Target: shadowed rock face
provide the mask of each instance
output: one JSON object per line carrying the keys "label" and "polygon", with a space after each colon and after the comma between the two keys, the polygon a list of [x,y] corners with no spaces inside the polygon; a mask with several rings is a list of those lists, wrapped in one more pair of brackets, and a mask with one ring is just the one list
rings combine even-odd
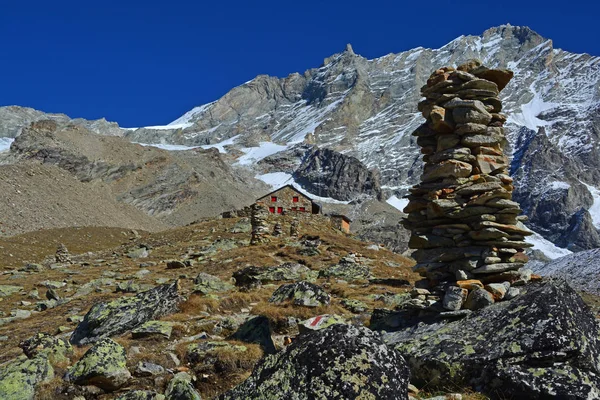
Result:
{"label": "shadowed rock face", "polygon": [[274,355],[266,357],[259,363],[250,377],[239,386],[218,398],[223,400],[244,398],[249,399],[343,399],[366,398],[389,399],[407,399],[409,372],[403,359],[396,351],[388,347],[382,342],[377,334],[364,327],[359,328],[338,323],[326,329],[303,335],[285,349]]}
{"label": "shadowed rock face", "polygon": [[461,320],[447,323],[419,324],[395,332],[384,334],[385,342],[399,351],[407,361],[411,372],[411,380],[416,384],[427,383],[428,388],[460,387],[469,385],[496,398],[512,398],[543,399],[551,398],[590,399],[600,397],[600,373],[598,329],[594,316],[575,291],[563,280],[551,280],[526,286],[526,293],[512,300],[498,303],[473,313]]}
{"label": "shadowed rock face", "polygon": [[178,292],[178,282],[173,283],[162,285],[132,297],[125,297],[106,303],[95,304],[85,316],[82,322],[77,326],[70,339],[71,343],[79,345],[96,342],[100,339],[120,334],[132,329],[146,322],[177,311],[178,303],[182,300]]}

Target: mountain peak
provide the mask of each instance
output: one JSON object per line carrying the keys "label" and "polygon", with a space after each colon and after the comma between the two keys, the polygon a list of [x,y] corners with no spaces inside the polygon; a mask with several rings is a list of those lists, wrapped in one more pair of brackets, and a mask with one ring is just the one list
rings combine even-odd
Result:
{"label": "mountain peak", "polygon": [[351,44],[349,43],[347,44],[346,45],[345,52],[351,54],[351,55],[355,55],[355,52],[354,52]]}

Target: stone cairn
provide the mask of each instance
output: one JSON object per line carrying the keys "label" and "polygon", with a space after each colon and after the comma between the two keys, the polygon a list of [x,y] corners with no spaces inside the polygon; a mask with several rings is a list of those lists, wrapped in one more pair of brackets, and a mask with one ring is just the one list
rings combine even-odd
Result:
{"label": "stone cairn", "polygon": [[281,224],[280,223],[276,223],[274,226],[273,231],[273,236],[279,236],[283,235],[283,228]]}
{"label": "stone cairn", "polygon": [[269,237],[269,226],[267,222],[268,215],[268,211],[266,207],[263,203],[257,202],[252,205],[251,210],[251,226],[252,228],[250,245],[256,245],[269,242],[268,235]]}
{"label": "stone cairn", "polygon": [[58,263],[69,264],[71,263],[71,259],[70,254],[67,248],[64,244],[61,243],[57,248],[55,255],[55,261]]}
{"label": "stone cairn", "polygon": [[290,236],[293,237],[298,237],[299,235],[299,220],[296,218],[295,218],[291,221],[290,230]]}
{"label": "stone cairn", "polygon": [[497,301],[518,295],[517,285],[526,283],[531,277],[531,272],[522,268],[528,259],[523,250],[531,245],[524,241],[524,236],[532,234],[521,222],[525,220],[518,203],[512,201],[513,181],[508,174],[508,160],[503,151],[506,141],[503,125],[507,117],[500,113],[502,106],[498,93],[508,84],[513,75],[512,71],[501,69],[489,69],[476,60],[472,60],[456,68],[446,67],[436,70],[421,89],[424,100],[417,106],[427,121],[414,131],[425,163],[421,183],[410,189],[409,202],[404,211],[408,216],[402,223],[412,233],[409,244],[416,262],[415,271],[425,277],[426,288],[415,289],[412,303],[419,308],[443,307],[438,311],[450,313],[465,309],[478,309]]}

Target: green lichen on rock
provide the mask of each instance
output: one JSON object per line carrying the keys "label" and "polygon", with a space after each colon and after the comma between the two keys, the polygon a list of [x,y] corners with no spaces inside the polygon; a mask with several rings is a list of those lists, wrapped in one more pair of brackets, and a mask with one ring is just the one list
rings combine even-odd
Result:
{"label": "green lichen on rock", "polygon": [[367,266],[361,264],[353,257],[348,256],[343,258],[338,264],[330,266],[320,271],[319,277],[326,278],[338,278],[346,281],[367,280],[372,277],[370,270]]}
{"label": "green lichen on rock", "polygon": [[235,287],[228,283],[223,281],[219,278],[215,276],[202,272],[195,278],[194,292],[204,294],[219,293],[226,292],[231,290]]}
{"label": "green lichen on rock", "polygon": [[273,355],[263,358],[255,368],[251,376],[240,385],[219,397],[222,400],[245,399],[290,399],[294,400],[307,399],[327,400],[332,399],[406,399],[408,395],[408,385],[409,373],[403,358],[394,350],[386,346],[377,334],[364,327],[359,328],[348,325],[334,325],[327,329],[303,335],[283,350]]}
{"label": "green lichen on rock", "polygon": [[11,285],[0,285],[0,297],[7,297],[15,293],[17,293],[23,290],[23,287],[19,286]]}
{"label": "green lichen on rock", "polygon": [[163,337],[169,339],[171,335],[173,327],[172,323],[165,321],[149,321],[145,323],[132,330],[132,338],[136,339],[150,337]]}
{"label": "green lichen on rock", "polygon": [[180,372],[175,375],[169,383],[166,391],[165,392],[165,396],[166,400],[201,400],[201,396],[199,394],[195,389],[192,383],[192,377],[188,374],[184,372]]}
{"label": "green lichen on rock", "polygon": [[0,368],[0,399],[5,400],[34,400],[36,386],[42,383],[48,381],[54,377],[54,371],[48,359],[42,355],[29,359],[23,357],[16,359]]}
{"label": "green lichen on rock", "polygon": [[125,350],[122,346],[110,339],[106,338],[97,342],[93,347],[89,349],[77,363],[70,368],[65,376],[67,381],[80,385],[94,385],[106,391],[114,391],[125,385],[131,377],[126,365],[126,354]]}
{"label": "green lichen on rock", "polygon": [[352,299],[342,299],[341,302],[342,306],[348,310],[354,313],[359,314],[364,312],[368,310],[368,306],[363,302],[358,300]]}
{"label": "green lichen on rock", "polygon": [[306,320],[298,323],[299,332],[302,333],[319,330],[325,329],[333,325],[338,324],[344,324],[346,323],[345,319],[341,316],[333,314],[326,314],[313,317]]}
{"label": "green lichen on rock", "polygon": [[165,396],[157,393],[153,391],[143,390],[135,390],[122,394],[114,400],[165,400]]}
{"label": "green lichen on rock", "polygon": [[406,322],[405,326],[398,327],[397,331],[383,334],[385,341],[396,348],[405,358],[411,370],[411,381],[417,385],[426,383],[432,390],[450,387],[471,387],[499,398],[567,398],[580,399],[595,398],[600,392],[600,343],[595,318],[576,292],[563,281],[557,280],[531,284],[523,288],[524,293],[509,301],[499,302],[472,313],[463,319],[450,322],[432,320],[427,323],[419,323],[418,319],[412,320],[405,311],[398,311],[398,318]]}
{"label": "green lichen on rock", "polygon": [[306,281],[301,281],[296,283],[288,284],[280,286],[273,294],[269,300],[269,302],[276,304],[281,304],[290,303],[296,305],[310,307],[315,307],[323,305],[328,305],[330,302],[330,296],[321,287]]}
{"label": "green lichen on rock", "polygon": [[232,352],[246,352],[248,347],[241,345],[236,345],[223,341],[204,341],[204,342],[189,344],[185,357],[186,361],[193,365],[198,364],[213,364],[216,360],[215,351],[225,349]]}
{"label": "green lichen on rock", "polygon": [[70,339],[71,343],[80,345],[95,342],[102,338],[108,337],[126,332],[146,322],[177,311],[179,303],[182,299],[178,292],[178,282],[159,286],[131,297],[125,297],[105,303],[99,303],[94,305],[77,326]]}
{"label": "green lichen on rock", "polygon": [[306,266],[296,263],[285,263],[277,266],[263,267],[257,267],[253,266],[245,268],[235,272],[233,276],[236,282],[236,286],[248,288],[256,287],[264,284],[285,281],[298,281],[303,280],[310,281],[314,281],[318,275],[318,271],[313,271]]}
{"label": "green lichen on rock", "polygon": [[53,364],[60,363],[68,360],[70,356],[73,352],[71,344],[65,339],[55,337],[46,333],[39,333],[20,343],[19,347],[21,347],[27,357],[32,358],[41,355],[45,357]]}

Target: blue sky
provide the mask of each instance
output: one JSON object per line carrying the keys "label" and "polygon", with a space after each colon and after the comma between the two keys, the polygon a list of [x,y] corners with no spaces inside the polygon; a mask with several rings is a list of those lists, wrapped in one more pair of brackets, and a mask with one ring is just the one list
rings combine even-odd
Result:
{"label": "blue sky", "polygon": [[325,57],[343,50],[346,43],[352,43],[356,53],[371,58],[420,46],[436,48],[463,34],[480,34],[488,28],[506,23],[528,26],[543,36],[552,39],[556,47],[571,51],[600,55],[600,44],[597,21],[600,8],[599,1],[470,1],[303,1],[151,1],[114,0],[62,1],[3,1],[0,10],[0,105],[19,105],[91,119],[104,117],[125,127],[166,124],[195,106],[216,100],[230,89],[260,74],[282,76],[319,66]]}

